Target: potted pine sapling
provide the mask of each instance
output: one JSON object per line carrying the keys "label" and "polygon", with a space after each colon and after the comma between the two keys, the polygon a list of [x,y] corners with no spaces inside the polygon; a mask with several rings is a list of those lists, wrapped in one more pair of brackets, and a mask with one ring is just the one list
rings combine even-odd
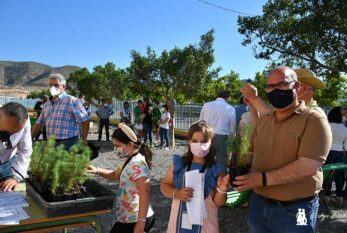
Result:
{"label": "potted pine sapling", "polygon": [[251,165],[251,153],[250,149],[251,143],[251,137],[252,131],[251,126],[248,125],[247,124],[243,130],[243,135],[240,135],[240,131],[238,127],[236,134],[234,137],[229,140],[229,142],[228,146],[230,157],[229,170],[231,185],[234,180],[235,182],[235,177],[249,173]]}
{"label": "potted pine sapling", "polygon": [[[228,140],[229,164],[228,170],[229,168],[230,181],[231,187],[235,187],[232,182],[235,181],[235,177],[246,174],[249,172],[251,165],[251,154],[250,149],[251,141],[250,143],[251,135],[252,131],[250,126],[247,124],[243,131],[243,135],[240,135],[240,131],[238,127],[235,137],[228,138]],[[251,189],[243,192],[238,192],[237,190],[233,190],[228,192],[228,196],[227,200],[226,205],[230,207],[238,206],[247,204],[251,194]]]}
{"label": "potted pine sapling", "polygon": [[32,155],[32,159],[30,165],[30,181],[38,192],[48,201],[59,201],[72,199],[80,197],[86,189],[82,186],[87,176],[86,169],[89,163],[91,152],[89,148],[80,142],[71,147],[69,151],[65,150],[63,145],[55,146],[55,141],[52,136],[47,142],[39,142],[35,144]]}
{"label": "potted pine sapling", "polygon": [[48,217],[54,217],[69,214],[74,214],[100,210],[108,210],[113,208],[115,195],[115,191],[108,189],[92,179],[88,179],[87,170],[91,156],[91,152],[89,147],[80,142],[71,147],[69,151],[65,150],[63,145],[56,146],[54,137],[50,137],[47,142],[36,142],[34,146],[29,172],[29,177],[27,185],[27,192],[43,210]]}

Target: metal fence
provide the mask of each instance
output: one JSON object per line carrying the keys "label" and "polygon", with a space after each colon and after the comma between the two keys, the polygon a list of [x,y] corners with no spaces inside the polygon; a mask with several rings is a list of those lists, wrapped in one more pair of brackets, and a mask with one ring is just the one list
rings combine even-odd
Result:
{"label": "metal fence", "polygon": [[[188,130],[191,124],[199,120],[200,112],[203,106],[203,103],[193,103],[189,104],[176,104],[176,109],[174,121],[175,128],[183,130]],[[21,104],[28,108],[34,108],[35,104],[39,99],[23,99],[12,97],[4,97],[0,96],[0,104],[4,104],[10,102],[16,102]],[[114,110],[114,114],[110,117],[116,119],[120,119],[120,112],[123,107],[123,101],[119,100],[114,100],[112,104]],[[242,114],[246,111],[245,105],[234,105],[236,112],[237,122],[239,122]],[[137,104],[137,101],[132,101],[128,101],[130,105],[130,109],[134,109]],[[93,114],[95,114],[97,107],[92,105],[91,109]],[[134,116],[132,116],[132,121],[134,120]]]}

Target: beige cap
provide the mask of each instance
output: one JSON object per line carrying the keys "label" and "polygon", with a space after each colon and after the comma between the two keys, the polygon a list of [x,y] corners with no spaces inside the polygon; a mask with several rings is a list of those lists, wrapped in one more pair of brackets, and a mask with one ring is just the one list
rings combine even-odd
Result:
{"label": "beige cap", "polygon": [[317,78],[316,74],[311,70],[306,68],[302,68],[300,69],[296,69],[294,70],[297,75],[298,79],[301,83],[309,85],[314,87],[318,89],[322,89],[326,86],[324,82]]}

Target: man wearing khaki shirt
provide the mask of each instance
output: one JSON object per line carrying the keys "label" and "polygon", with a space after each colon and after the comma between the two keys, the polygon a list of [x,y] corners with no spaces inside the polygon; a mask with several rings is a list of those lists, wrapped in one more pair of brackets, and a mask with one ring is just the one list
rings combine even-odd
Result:
{"label": "man wearing khaki shirt", "polygon": [[260,116],[256,124],[253,134],[253,149],[254,155],[252,163],[252,171],[248,174],[237,177],[234,184],[238,185],[237,190],[242,191],[250,189],[254,190],[250,203],[250,208],[248,218],[248,225],[251,233],[258,232],[314,232],[318,209],[318,194],[322,186],[323,176],[321,168],[331,147],[332,137],[327,118],[317,111],[307,108],[304,102],[298,100],[297,93],[300,87],[296,74],[290,67],[278,67],[271,71],[268,77],[265,90],[269,101],[274,107],[274,111]]}

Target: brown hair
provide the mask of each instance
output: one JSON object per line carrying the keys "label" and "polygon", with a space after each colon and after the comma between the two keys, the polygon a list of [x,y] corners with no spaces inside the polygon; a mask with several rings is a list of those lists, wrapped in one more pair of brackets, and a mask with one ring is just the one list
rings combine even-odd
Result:
{"label": "brown hair", "polygon": [[[190,127],[188,134],[188,141],[192,140],[193,136],[194,133],[198,132],[202,132],[206,140],[213,140],[214,136],[213,128],[210,126],[204,121],[199,121],[197,122],[192,124]],[[210,167],[216,163],[215,158],[215,152],[213,148],[211,148],[211,149],[207,156],[206,157],[206,162],[205,162],[207,167]],[[186,166],[193,161],[193,155],[190,148],[189,143],[188,145],[188,149],[186,153],[184,154],[183,158],[183,162],[185,166]]]}
{"label": "brown hair", "polygon": [[143,143],[142,143],[138,138],[136,142],[132,141],[121,128],[119,128],[115,130],[112,136],[113,139],[115,139],[124,144],[128,144],[129,142],[133,142],[136,149],[138,149],[140,154],[141,153],[144,156],[147,164],[150,169],[151,167],[152,156],[153,154],[151,150],[147,145]]}

